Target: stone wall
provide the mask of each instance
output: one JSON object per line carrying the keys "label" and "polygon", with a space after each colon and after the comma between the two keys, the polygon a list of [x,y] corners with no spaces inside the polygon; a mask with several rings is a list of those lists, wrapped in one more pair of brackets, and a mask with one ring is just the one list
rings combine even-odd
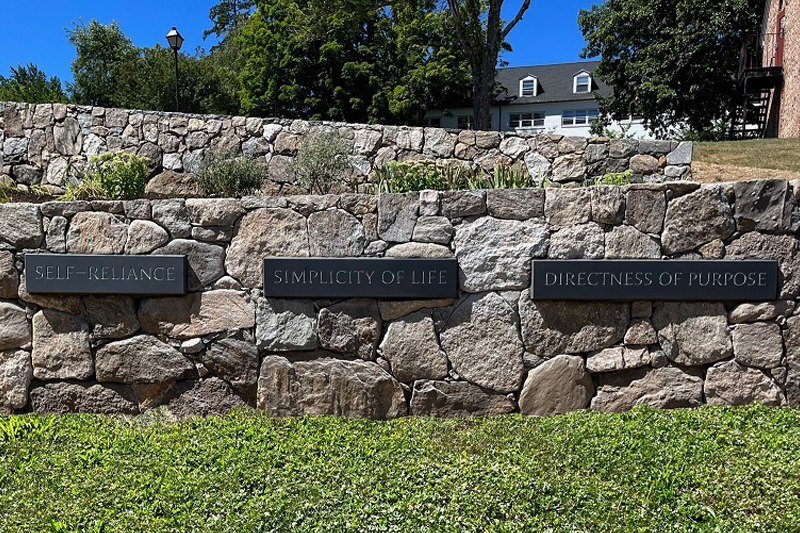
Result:
{"label": "stone wall", "polygon": [[[800,183],[774,180],[708,186],[687,182],[619,187],[414,193],[402,195],[346,195],[229,199],[149,200],[0,205],[0,407],[3,411],[137,413],[162,405],[178,415],[219,413],[246,404],[277,415],[332,414],[355,417],[390,418],[408,414],[450,416],[510,413],[545,415],[586,408],[616,412],[643,403],[663,408],[756,402],[800,404],[800,262],[798,242]],[[780,260],[780,300],[749,303],[532,301],[529,295],[531,258],[772,259]],[[460,270],[460,297],[433,301],[293,300],[265,298],[260,288],[262,256],[310,256],[457,257]],[[26,292],[24,254],[42,252],[106,254],[186,254],[189,266],[188,295],[178,297],[76,296],[33,295]]]}
{"label": "stone wall", "polygon": [[364,183],[378,169],[390,161],[429,160],[492,169],[498,164],[519,165],[536,178],[550,175],[555,182],[568,183],[632,169],[635,181],[652,182],[691,178],[692,144],[688,142],[571,137],[553,134],[538,135],[336,123],[137,111],[65,105],[0,103],[0,167],[4,176],[22,184],[62,188],[67,178],[78,174],[88,157],[111,151],[135,152],[150,159],[152,176],[163,170],[195,173],[208,151],[239,152],[269,162],[269,181],[264,191],[271,194],[297,192],[292,163],[303,138],[311,132],[322,130],[338,131],[348,145],[354,180]]}

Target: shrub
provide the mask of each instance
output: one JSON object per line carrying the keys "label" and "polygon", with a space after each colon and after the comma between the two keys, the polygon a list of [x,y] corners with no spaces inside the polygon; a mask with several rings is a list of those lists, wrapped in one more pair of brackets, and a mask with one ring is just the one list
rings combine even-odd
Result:
{"label": "shrub", "polygon": [[350,164],[346,155],[344,142],[338,134],[333,132],[321,132],[310,135],[304,140],[299,148],[293,167],[301,185],[307,189],[309,193],[329,194],[336,185],[343,185],[350,170]]}
{"label": "shrub", "polygon": [[204,196],[227,197],[239,197],[254,193],[260,189],[266,175],[266,165],[246,156],[236,156],[232,154],[216,153],[211,152],[205,159],[198,173],[198,189]]}
{"label": "shrub", "polygon": [[532,178],[526,170],[505,165],[498,165],[491,171],[467,168],[459,165],[439,166],[432,162],[404,163],[392,162],[376,171],[378,179],[377,191],[384,193],[397,193],[417,191],[428,189],[439,190],[528,188],[547,185],[544,176],[537,180]]}
{"label": "shrub", "polygon": [[66,193],[60,198],[66,201],[92,198],[101,199],[128,200],[143,197],[148,177],[147,169],[148,159],[131,154],[120,152],[110,152],[105,154],[91,158],[85,170],[80,173],[78,182],[69,184]]}
{"label": "shrub", "polygon": [[595,185],[614,185],[621,186],[630,184],[633,173],[630,169],[625,171],[617,173],[608,173],[594,181],[594,183],[589,183]]}

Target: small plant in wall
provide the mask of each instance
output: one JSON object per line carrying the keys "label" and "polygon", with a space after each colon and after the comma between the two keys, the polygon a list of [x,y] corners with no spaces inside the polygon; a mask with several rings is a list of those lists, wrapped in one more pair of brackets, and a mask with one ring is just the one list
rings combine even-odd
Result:
{"label": "small plant in wall", "polygon": [[300,146],[295,160],[293,164],[293,169],[301,185],[307,189],[309,193],[328,194],[337,186],[343,186],[351,169],[346,153],[344,141],[337,132],[327,132],[323,131],[309,135]]}
{"label": "small plant in wall", "polygon": [[148,177],[147,169],[148,159],[127,153],[119,152],[110,152],[105,154],[91,158],[87,167],[79,174],[76,182],[69,184],[67,190],[61,199],[67,201],[85,199],[105,199],[126,200],[139,198],[143,197]]}
{"label": "small plant in wall", "polygon": [[252,158],[221,152],[212,152],[207,154],[199,170],[197,180],[199,192],[204,196],[219,197],[239,197],[254,193],[260,189],[266,177],[267,171],[266,165]]}

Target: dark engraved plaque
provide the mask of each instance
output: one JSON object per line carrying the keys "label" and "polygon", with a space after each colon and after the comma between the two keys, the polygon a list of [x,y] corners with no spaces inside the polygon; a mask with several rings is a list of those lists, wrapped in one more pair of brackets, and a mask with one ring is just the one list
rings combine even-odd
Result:
{"label": "dark engraved plaque", "polygon": [[458,268],[456,259],[357,258],[265,258],[264,263],[264,295],[271,297],[322,298],[335,297],[357,297],[403,299],[455,298],[458,294]]}
{"label": "dark engraved plaque", "polygon": [[27,254],[25,258],[26,283],[28,292],[32,294],[121,294],[144,295],[181,295],[186,293],[186,261],[184,256],[125,256],[103,255],[53,254]]}
{"label": "dark engraved plaque", "polygon": [[711,260],[533,260],[531,296],[535,300],[667,300],[700,301],[775,300],[778,295],[779,273],[777,260],[743,260],[739,261]]}

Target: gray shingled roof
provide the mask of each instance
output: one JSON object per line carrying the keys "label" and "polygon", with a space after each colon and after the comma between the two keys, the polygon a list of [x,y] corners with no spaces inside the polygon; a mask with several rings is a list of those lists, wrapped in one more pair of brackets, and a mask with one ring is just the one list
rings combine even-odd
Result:
{"label": "gray shingled roof", "polygon": [[[600,61],[588,61],[568,63],[497,69],[496,83],[502,88],[497,100],[502,101],[504,105],[594,100],[594,92],[604,95],[609,95],[613,92],[609,86],[592,76],[593,84],[593,92],[579,94],[573,93],[573,76],[582,70],[592,73]],[[530,75],[537,76],[539,83],[539,91],[536,97],[519,97],[519,80]]]}

